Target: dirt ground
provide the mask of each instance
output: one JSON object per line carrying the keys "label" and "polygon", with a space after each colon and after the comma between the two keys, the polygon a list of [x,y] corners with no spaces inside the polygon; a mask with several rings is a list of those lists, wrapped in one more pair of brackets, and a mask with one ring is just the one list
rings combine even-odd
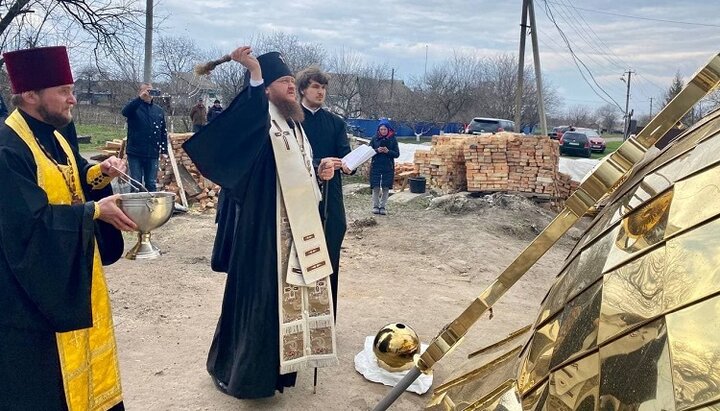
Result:
{"label": "dirt ground", "polygon": [[[370,195],[352,194],[345,197],[349,227],[342,251],[337,332],[340,366],[320,370],[317,394],[312,395],[312,371],[300,372],[297,386],[270,399],[251,401],[232,398],[215,390],[205,369],[206,357],[219,313],[226,275],[210,271],[209,262],[215,231],[212,214],[186,214],[176,216],[153,234],[155,243],[165,254],[159,259],[147,261],[122,260],[106,269],[113,305],[126,408],[130,410],[368,410],[389,391],[389,387],[367,381],[354,369],[353,357],[362,350],[365,336],[374,335],[384,324],[401,321],[414,328],[423,342],[429,342],[445,324],[453,319],[492,281],[553,217],[553,213],[520,198],[475,199],[429,209],[427,198],[400,205],[391,204],[388,216],[373,216],[370,212]],[[482,318],[459,347],[435,366],[433,387],[442,383],[470,352],[503,338],[509,333],[533,321],[541,300],[575,240],[566,236],[496,305],[494,319]],[[406,393],[395,403],[394,410],[421,410],[431,395],[432,390],[424,395]],[[133,237],[126,237],[126,248],[134,243]]]}

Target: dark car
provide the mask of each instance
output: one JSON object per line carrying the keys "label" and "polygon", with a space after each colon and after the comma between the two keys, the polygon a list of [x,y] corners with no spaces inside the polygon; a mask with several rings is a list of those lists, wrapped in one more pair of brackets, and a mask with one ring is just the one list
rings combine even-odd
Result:
{"label": "dark car", "polygon": [[591,155],[590,139],[586,133],[575,131],[567,131],[562,136],[560,143],[560,154],[578,155],[589,158]]}
{"label": "dark car", "polygon": [[505,131],[514,132],[515,131],[515,123],[512,121],[504,119],[475,117],[467,127],[466,133],[470,134],[493,133]]}

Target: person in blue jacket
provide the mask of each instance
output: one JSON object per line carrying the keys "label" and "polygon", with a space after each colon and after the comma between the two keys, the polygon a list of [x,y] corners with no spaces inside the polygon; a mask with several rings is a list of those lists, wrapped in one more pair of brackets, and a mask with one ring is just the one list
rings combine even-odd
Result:
{"label": "person in blue jacket", "polygon": [[[152,84],[145,83],[140,86],[138,97],[132,100],[123,108],[122,113],[127,119],[127,144],[126,149],[130,176],[137,181],[142,182],[149,192],[157,191],[157,177],[160,155],[167,155],[167,134],[164,110],[158,105],[153,103]],[[139,187],[134,187],[134,191],[138,191]]]}
{"label": "person in blue jacket", "polygon": [[370,183],[372,190],[373,214],[387,215],[386,206],[390,188],[393,186],[394,178],[394,159],[399,157],[399,150],[398,143],[395,137],[395,132],[387,119],[381,119],[376,134],[370,142],[371,147],[376,150],[376,155],[372,157],[370,177]]}

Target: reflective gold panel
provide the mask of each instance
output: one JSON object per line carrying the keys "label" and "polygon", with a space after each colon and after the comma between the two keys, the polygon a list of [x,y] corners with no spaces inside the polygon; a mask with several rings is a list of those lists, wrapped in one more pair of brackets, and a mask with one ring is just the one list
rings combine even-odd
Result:
{"label": "reflective gold panel", "polygon": [[680,230],[691,227],[717,215],[720,213],[720,166],[716,166],[689,178],[675,183],[675,190],[677,194],[670,211],[668,235],[672,234]]}
{"label": "reflective gold panel", "polygon": [[549,383],[545,382],[544,384],[540,386],[536,389],[532,391],[527,393],[522,399],[522,405],[524,410],[531,411],[539,411],[543,409],[547,399],[549,392]]}
{"label": "reflective gold panel", "polygon": [[521,359],[520,371],[518,377],[518,385],[521,395],[538,385],[548,376],[549,366],[559,329],[559,317],[556,317],[547,324],[537,330],[534,334],[527,350]]}
{"label": "reflective gold panel", "polygon": [[674,406],[670,359],[664,320],[659,319],[628,334],[600,348],[600,360],[601,364],[599,405],[602,411],[638,410],[675,410]]}
{"label": "reflective gold panel", "polygon": [[497,387],[510,380],[514,382],[520,349],[519,346],[488,362],[478,358],[469,363],[476,365],[465,373],[449,380],[436,388],[433,393],[433,397],[428,405],[433,405],[441,402],[467,406],[492,393]]}
{"label": "reflective gold panel", "polygon": [[678,411],[687,409],[694,405],[711,404],[720,400],[720,295],[666,316],[672,360],[672,374],[675,391],[675,400]]}
{"label": "reflective gold panel", "polygon": [[605,275],[604,280],[602,302],[599,319],[598,343],[601,344],[618,334],[628,329],[658,316],[663,312],[662,301],[664,292],[663,287],[668,278],[673,276],[673,266],[668,267],[665,256],[665,247],[660,247],[646,254]]}
{"label": "reflective gold panel", "polygon": [[564,306],[564,301],[572,284],[564,278],[568,270],[574,270],[579,262],[579,259],[575,259],[567,269],[555,282],[541,305],[540,314],[535,325],[537,326],[544,322],[549,318],[561,311]]}
{"label": "reflective gold panel", "polygon": [[663,247],[655,249],[648,253],[605,275],[602,308],[601,306],[599,338],[600,343],[637,324],[647,321],[677,308],[699,300],[720,291],[720,220],[716,220],[671,239]]}
{"label": "reflective gold panel", "polygon": [[699,300],[720,291],[720,218],[668,240],[665,247],[668,261],[667,277],[665,281],[662,305],[664,312],[672,310]]}
{"label": "reflective gold panel", "polygon": [[549,382],[549,397],[547,401],[548,409],[559,411],[595,411],[598,407],[599,401],[600,369],[599,354],[595,353],[570,364],[552,373]]}
{"label": "reflective gold panel", "polygon": [[560,329],[550,365],[551,369],[555,369],[559,365],[569,359],[583,354],[597,345],[598,320],[601,300],[602,281],[599,281],[568,303],[562,314]]}
{"label": "reflective gold panel", "polygon": [[456,410],[473,411],[523,411],[521,403],[515,387],[514,381],[508,381],[486,397],[479,400],[467,406],[464,404],[457,404]]}
{"label": "reflective gold panel", "polygon": [[673,190],[669,190],[655,197],[623,218],[617,230],[613,245],[606,262],[605,269],[610,269],[628,260],[634,255],[663,241],[671,204],[674,196]]}
{"label": "reflective gold panel", "polygon": [[613,243],[620,227],[618,227],[608,232],[594,242],[580,254],[578,264],[576,268],[567,272],[565,281],[571,282],[568,293],[564,298],[562,302],[563,305],[570,299],[579,294],[599,279],[605,268],[609,251],[613,248]]}

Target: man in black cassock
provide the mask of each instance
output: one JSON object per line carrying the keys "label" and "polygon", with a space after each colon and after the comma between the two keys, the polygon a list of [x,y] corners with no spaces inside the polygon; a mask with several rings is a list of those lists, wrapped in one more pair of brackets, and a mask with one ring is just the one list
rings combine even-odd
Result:
{"label": "man in black cassock", "polygon": [[[231,53],[232,59],[246,67],[246,86],[227,108],[182,146],[203,175],[222,187],[217,219],[218,227],[211,263],[213,270],[228,273],[221,312],[208,356],[207,368],[217,388],[228,395],[247,399],[273,396],[275,392],[295,385],[296,372],[281,373],[278,291],[278,253],[277,202],[278,174],[273,145],[270,138],[271,128],[275,139],[284,135],[279,132],[275,133],[278,123],[269,114],[276,106],[294,132],[284,134],[290,137],[301,128],[302,110],[295,99],[295,79],[279,53],[273,52],[255,58],[250,47],[240,47]],[[330,159],[321,161],[317,177],[327,180],[332,178],[335,163]]]}
{"label": "man in black cassock", "polygon": [[351,151],[347,136],[345,122],[338,116],[323,108],[326,96],[326,90],[329,80],[328,75],[316,67],[311,67],[298,73],[296,77],[305,119],[302,123],[312,147],[314,160],[317,165],[324,158],[333,158],[338,165],[332,179],[325,183],[324,194],[320,207],[320,212],[325,228],[325,233],[333,271],[331,278],[331,285],[335,316],[337,316],[337,311],[340,252],[347,226],[343,198],[341,173],[351,174],[350,170],[342,164],[341,159]]}
{"label": "man in black cassock", "polygon": [[64,47],[48,47],[10,52],[3,55],[12,87],[12,101],[16,108],[0,127],[0,285],[0,410],[122,410],[123,404],[108,295],[101,266],[115,262],[123,253],[123,242],[120,230],[132,230],[136,226],[117,206],[109,182],[126,166],[114,156],[93,167],[79,155],[72,123],[71,109],[76,103],[67,52]]}

